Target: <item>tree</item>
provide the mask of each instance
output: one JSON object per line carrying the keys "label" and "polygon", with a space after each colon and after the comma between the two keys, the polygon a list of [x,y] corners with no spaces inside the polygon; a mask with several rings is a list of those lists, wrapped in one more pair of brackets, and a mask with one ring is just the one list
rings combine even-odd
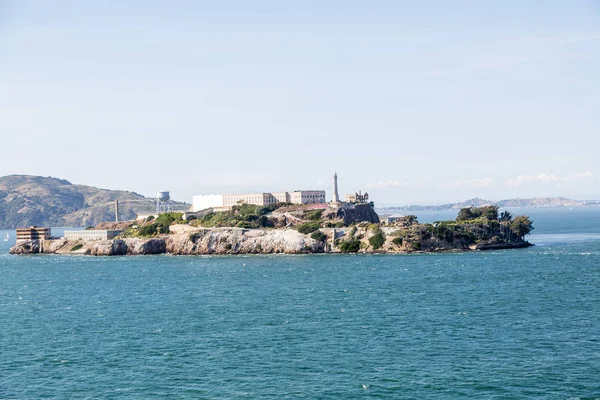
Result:
{"label": "tree", "polygon": [[511,213],[505,210],[500,214],[499,221],[502,222],[509,222],[512,220],[512,216]]}
{"label": "tree", "polygon": [[408,215],[403,217],[398,221],[403,225],[403,226],[408,227],[418,223],[418,221],[417,216],[413,215]]}
{"label": "tree", "polygon": [[481,216],[485,217],[487,220],[492,221],[497,221],[498,219],[498,215],[499,207],[494,205],[490,206],[480,207],[481,215]]}
{"label": "tree", "polygon": [[530,220],[528,216],[516,216],[510,224],[510,228],[512,232],[523,240],[525,236],[529,234],[534,228],[533,225],[533,221]]}
{"label": "tree", "polygon": [[476,219],[482,217],[490,221],[497,221],[499,208],[493,205],[491,206],[474,207],[462,208],[459,212],[456,219],[458,221],[466,221]]}
{"label": "tree", "polygon": [[459,212],[456,218],[457,221],[462,221],[471,220],[475,218],[477,218],[476,217],[472,211],[472,207],[468,207],[466,208],[462,208]]}

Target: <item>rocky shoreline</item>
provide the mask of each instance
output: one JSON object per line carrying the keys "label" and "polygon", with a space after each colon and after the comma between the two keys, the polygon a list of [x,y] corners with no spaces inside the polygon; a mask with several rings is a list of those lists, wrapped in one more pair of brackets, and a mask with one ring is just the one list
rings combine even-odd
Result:
{"label": "rocky shoreline", "polygon": [[[166,254],[177,255],[233,255],[256,254],[305,254],[328,253],[346,253],[337,244],[339,239],[349,235],[349,229],[322,229],[327,239],[317,240],[294,229],[249,229],[237,228],[183,229],[173,230],[170,234],[149,238],[127,238],[107,240],[96,240],[88,241],[59,238],[41,241],[20,241],[9,250],[10,254],[61,254],[103,256],[148,255]],[[529,247],[531,243],[524,241],[497,243],[482,242],[472,245],[462,242],[449,243],[435,238],[425,242],[418,250],[395,245],[391,239],[377,250],[369,249],[368,245],[353,253],[399,254],[416,253],[428,253],[507,249]],[[358,232],[368,239],[368,231]]]}

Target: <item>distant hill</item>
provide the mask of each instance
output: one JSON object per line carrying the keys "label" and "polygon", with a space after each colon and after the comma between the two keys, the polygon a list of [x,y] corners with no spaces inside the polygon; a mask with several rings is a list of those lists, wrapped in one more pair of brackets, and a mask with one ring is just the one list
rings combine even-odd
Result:
{"label": "distant hill", "polygon": [[[0,229],[11,229],[33,225],[42,226],[93,226],[104,221],[115,221],[114,200],[119,199],[119,211],[121,220],[131,219],[135,218],[137,211],[147,211],[155,208],[155,200],[130,191],[110,190],[81,185],[75,185],[66,180],[48,177],[22,175],[0,176]],[[180,210],[186,207],[186,203],[173,203]]]}
{"label": "distant hill", "polygon": [[495,205],[501,208],[511,207],[534,208],[561,207],[574,207],[590,205],[600,205],[600,201],[582,201],[569,199],[561,197],[546,197],[542,198],[531,198],[523,199],[519,198],[496,201],[488,200],[477,198],[466,200],[462,202],[437,205],[417,205],[399,206],[380,208],[376,209],[380,213],[391,213],[417,211],[440,211],[458,209],[473,206],[478,207],[488,205]]}

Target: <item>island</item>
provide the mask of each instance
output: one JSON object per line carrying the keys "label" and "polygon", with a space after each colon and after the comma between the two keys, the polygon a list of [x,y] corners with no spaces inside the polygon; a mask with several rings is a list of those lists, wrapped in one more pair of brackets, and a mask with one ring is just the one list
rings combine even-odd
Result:
{"label": "island", "polygon": [[335,253],[377,253],[388,254],[468,251],[521,248],[532,245],[524,239],[534,227],[528,216],[513,216],[507,211],[499,212],[499,206],[467,207],[460,210],[455,220],[422,224],[413,214],[380,221],[372,203],[362,204],[335,203],[323,204],[303,204],[275,203],[267,205],[238,204],[225,211],[209,211],[192,215],[176,212],[167,212],[136,221],[101,223],[87,230],[117,233],[113,238],[85,239],[83,234],[78,238],[57,238],[20,240],[9,251],[13,254],[32,254],[37,253],[105,256],[161,254],[186,255],[290,254]]}

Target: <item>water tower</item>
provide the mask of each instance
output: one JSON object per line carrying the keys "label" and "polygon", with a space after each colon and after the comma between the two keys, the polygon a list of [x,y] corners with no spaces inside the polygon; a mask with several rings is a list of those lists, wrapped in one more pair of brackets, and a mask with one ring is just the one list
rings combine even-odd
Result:
{"label": "water tower", "polygon": [[170,195],[169,191],[161,190],[157,192],[157,197],[156,210],[157,214],[159,214],[172,211],[171,210],[171,202]]}

